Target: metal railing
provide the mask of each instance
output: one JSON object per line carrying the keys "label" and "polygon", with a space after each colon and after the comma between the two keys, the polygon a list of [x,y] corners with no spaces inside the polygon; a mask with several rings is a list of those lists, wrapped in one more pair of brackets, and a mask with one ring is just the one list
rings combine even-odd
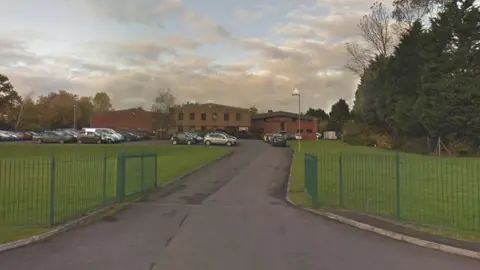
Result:
{"label": "metal railing", "polygon": [[326,206],[335,207],[392,218],[398,220],[426,225],[435,228],[451,230],[455,232],[467,232],[471,234],[480,235],[480,159],[474,158],[440,157],[423,156],[397,153],[391,154],[387,153],[375,155],[367,154],[351,154],[341,153],[335,154],[320,153],[316,154],[305,154],[304,158],[305,170],[305,189],[312,202],[312,207]]}
{"label": "metal railing", "polygon": [[156,187],[158,179],[157,153],[122,154],[111,157],[106,154],[98,156],[53,156],[49,157],[0,159],[0,226],[17,226],[50,227],[82,215],[103,206],[116,202],[122,202],[126,196],[147,191]]}

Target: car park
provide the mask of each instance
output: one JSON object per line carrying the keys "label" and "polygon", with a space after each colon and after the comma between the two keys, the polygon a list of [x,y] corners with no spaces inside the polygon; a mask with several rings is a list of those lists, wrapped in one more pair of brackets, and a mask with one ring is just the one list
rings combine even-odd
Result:
{"label": "car park", "polygon": [[286,147],[287,145],[287,141],[285,136],[281,134],[274,134],[273,136],[272,134],[271,140],[270,142],[273,147]]}
{"label": "car park", "polygon": [[223,145],[230,146],[237,145],[237,140],[235,137],[226,135],[218,132],[213,132],[215,133],[210,133],[205,136],[204,139],[204,144],[209,145]]}

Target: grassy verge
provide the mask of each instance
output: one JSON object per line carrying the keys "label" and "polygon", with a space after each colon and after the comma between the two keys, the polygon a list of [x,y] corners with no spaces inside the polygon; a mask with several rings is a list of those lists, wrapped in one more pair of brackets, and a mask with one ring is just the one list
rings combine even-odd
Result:
{"label": "grassy verge", "polygon": [[[453,235],[457,238],[480,238],[480,189],[480,160],[475,158],[439,157],[399,153],[367,147],[351,146],[338,141],[303,141],[302,146],[302,151],[316,153],[318,159],[317,178],[318,186],[318,195],[321,205],[343,208],[349,210],[377,215],[399,221],[430,226],[429,231],[446,232],[449,236]],[[311,202],[304,192],[304,156],[297,154],[293,162],[293,176],[289,196],[295,202],[304,206],[311,206]],[[292,141],[291,146],[296,150],[296,143]]]}
{"label": "grassy verge", "polygon": [[130,158],[125,159],[125,186],[127,194],[133,194],[153,188],[155,185],[159,187],[201,165],[212,161],[228,153],[228,149],[215,147],[163,146],[133,145],[48,145],[6,144],[0,146],[0,244],[45,231],[50,223],[59,224],[114,201],[116,197],[118,169],[118,154],[123,153],[155,153],[158,157]]}

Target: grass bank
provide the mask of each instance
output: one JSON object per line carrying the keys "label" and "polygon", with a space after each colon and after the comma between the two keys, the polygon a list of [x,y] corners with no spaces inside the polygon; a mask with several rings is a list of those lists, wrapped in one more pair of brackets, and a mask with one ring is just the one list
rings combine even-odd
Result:
{"label": "grass bank", "polygon": [[154,153],[158,157],[130,158],[125,161],[125,185],[127,194],[132,194],[153,188],[155,185],[159,187],[201,165],[212,161],[228,153],[228,149],[216,147],[166,146],[139,145],[133,144],[111,145],[47,145],[25,144],[2,144],[0,148],[0,244],[45,231],[49,224],[59,224],[102,206],[112,203],[116,199],[118,168],[118,154],[123,153]]}
{"label": "grass bank", "polygon": [[[450,236],[461,238],[480,237],[480,159],[474,158],[441,157],[410,154],[378,149],[370,147],[352,146],[339,141],[325,141],[302,141],[302,152],[309,152],[317,154],[318,194],[321,205],[343,208],[349,210],[372,214],[401,221],[428,226],[433,231],[446,232]],[[292,200],[299,204],[306,206],[311,206],[310,199],[304,194],[304,156],[297,153],[293,162],[293,177],[289,194]],[[296,142],[291,142],[291,147],[296,150]]]}

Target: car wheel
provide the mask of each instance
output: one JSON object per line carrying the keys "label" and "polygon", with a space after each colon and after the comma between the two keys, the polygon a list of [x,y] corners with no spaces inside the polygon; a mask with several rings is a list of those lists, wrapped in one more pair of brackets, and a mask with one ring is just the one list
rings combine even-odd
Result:
{"label": "car wheel", "polygon": [[187,145],[191,145],[193,143],[191,141],[187,141]]}
{"label": "car wheel", "polygon": [[231,146],[233,144],[229,141],[227,141],[226,145],[229,146]]}
{"label": "car wheel", "polygon": [[172,143],[173,145],[177,145],[177,141],[176,140],[172,140]]}
{"label": "car wheel", "polygon": [[207,141],[205,141],[206,146],[207,145],[211,145],[211,143],[208,139]]}

